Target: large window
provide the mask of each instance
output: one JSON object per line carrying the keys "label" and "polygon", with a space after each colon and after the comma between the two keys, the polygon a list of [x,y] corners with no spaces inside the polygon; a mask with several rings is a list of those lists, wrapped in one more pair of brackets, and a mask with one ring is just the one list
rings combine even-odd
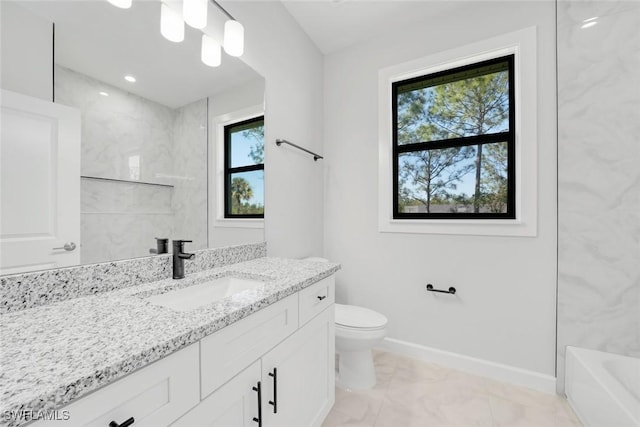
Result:
{"label": "large window", "polygon": [[473,218],[516,219],[515,205],[515,128],[514,55],[498,58],[392,83],[393,153],[393,219],[466,219]]}
{"label": "large window", "polygon": [[225,196],[225,218],[264,218],[264,116],[254,118],[224,126],[224,147],[225,163],[224,172],[225,182],[224,186]]}

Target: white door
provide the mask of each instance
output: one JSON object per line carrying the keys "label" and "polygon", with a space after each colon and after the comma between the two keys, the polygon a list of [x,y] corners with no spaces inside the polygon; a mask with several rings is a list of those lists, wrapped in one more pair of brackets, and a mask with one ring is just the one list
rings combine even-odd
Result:
{"label": "white door", "polygon": [[75,109],[2,89],[0,129],[0,274],[10,274],[80,264],[80,112]]}
{"label": "white door", "polygon": [[258,403],[258,385],[261,371],[260,364],[258,360],[203,400],[194,408],[172,425],[170,427],[257,427],[259,414]]}
{"label": "white door", "polygon": [[262,358],[262,390],[264,427],[320,427],[333,405],[335,398],[335,379],[334,306],[331,305]]}

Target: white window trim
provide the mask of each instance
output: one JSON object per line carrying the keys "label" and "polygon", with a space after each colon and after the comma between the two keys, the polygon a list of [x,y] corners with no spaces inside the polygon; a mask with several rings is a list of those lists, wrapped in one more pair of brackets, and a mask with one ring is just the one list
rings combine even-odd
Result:
{"label": "white window trim", "polygon": [[[214,215],[212,223],[213,227],[243,228],[250,229],[264,229],[264,218],[224,218],[224,127],[228,125],[264,115],[264,105],[256,105],[236,111],[217,116],[212,119],[212,128],[214,132],[215,138],[212,145],[212,150],[209,150],[209,164],[214,166],[212,176],[210,180],[209,200],[215,200],[215,205],[211,211]],[[215,196],[213,190],[215,187]]]}
{"label": "white window trim", "polygon": [[[537,132],[537,60],[536,27],[531,27],[386,68],[379,70],[379,128],[378,220],[379,232],[509,236],[537,236],[537,153],[538,149]],[[516,219],[393,219],[392,91],[392,83],[503,56],[515,54],[514,68],[515,78],[515,139]]]}

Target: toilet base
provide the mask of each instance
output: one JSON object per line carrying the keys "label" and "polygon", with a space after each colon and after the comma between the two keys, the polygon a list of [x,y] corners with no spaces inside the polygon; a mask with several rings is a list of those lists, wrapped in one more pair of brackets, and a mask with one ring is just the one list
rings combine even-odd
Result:
{"label": "toilet base", "polygon": [[376,377],[372,354],[371,350],[361,350],[357,351],[340,351],[339,354],[338,370],[336,374],[336,385],[341,388],[355,390],[364,390],[373,388],[376,383]]}

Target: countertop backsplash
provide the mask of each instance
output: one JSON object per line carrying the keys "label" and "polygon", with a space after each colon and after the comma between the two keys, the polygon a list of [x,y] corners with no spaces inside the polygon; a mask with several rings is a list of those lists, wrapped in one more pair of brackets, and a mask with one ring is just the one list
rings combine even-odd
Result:
{"label": "countertop backsplash", "polygon": [[[102,263],[39,271],[0,277],[0,314],[27,309],[83,296],[96,294],[165,279],[172,277],[172,253],[154,256]],[[185,269],[187,274],[259,258],[266,257],[266,242],[194,251],[196,258],[185,262]]]}

